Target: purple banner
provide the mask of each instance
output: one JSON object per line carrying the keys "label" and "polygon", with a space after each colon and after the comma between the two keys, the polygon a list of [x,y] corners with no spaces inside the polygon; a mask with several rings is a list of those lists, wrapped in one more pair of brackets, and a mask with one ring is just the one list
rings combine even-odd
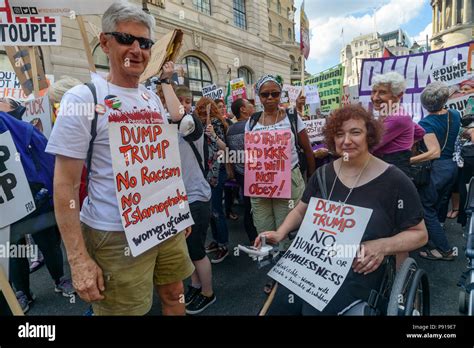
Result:
{"label": "purple banner", "polygon": [[[408,113],[410,113],[417,123],[427,112],[422,107],[420,101],[420,95],[423,90],[432,80],[431,74],[433,70],[448,66],[458,66],[462,61],[467,64],[471,62],[469,58],[470,46],[474,41],[463,44],[429,52],[410,55],[385,58],[366,59],[362,60],[361,77],[359,88],[359,101],[364,105],[371,108],[370,96],[372,89],[372,79],[375,75],[382,74],[392,71],[397,71],[405,77],[407,89],[402,100],[403,106]],[[464,73],[468,80],[467,70],[471,70],[470,65]]]}

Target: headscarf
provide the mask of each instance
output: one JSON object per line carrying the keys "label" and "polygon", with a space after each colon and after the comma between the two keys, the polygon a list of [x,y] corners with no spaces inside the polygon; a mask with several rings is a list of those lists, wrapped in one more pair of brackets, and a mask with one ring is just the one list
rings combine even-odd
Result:
{"label": "headscarf", "polygon": [[470,80],[466,80],[460,83],[459,86],[460,88],[466,85],[472,87],[474,87],[474,80],[468,79]]}
{"label": "headscarf", "polygon": [[270,75],[266,75],[262,77],[261,77],[257,83],[256,82],[255,91],[256,95],[259,95],[260,90],[263,85],[268,82],[273,82],[279,86],[279,87],[281,91],[283,87],[282,84],[282,80],[281,76],[277,75],[277,76]]}

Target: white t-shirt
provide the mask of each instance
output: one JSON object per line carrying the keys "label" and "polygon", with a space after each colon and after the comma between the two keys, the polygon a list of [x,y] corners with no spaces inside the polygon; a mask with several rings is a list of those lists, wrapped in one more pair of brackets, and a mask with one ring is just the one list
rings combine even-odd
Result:
{"label": "white t-shirt", "polygon": [[[299,162],[295,139],[293,132],[291,130],[291,123],[287,115],[284,119],[273,125],[264,126],[259,122],[255,125],[252,131],[266,131],[285,130],[289,130],[291,134],[292,143],[293,145],[291,150],[292,156],[292,168],[294,168]],[[299,133],[303,130],[306,129],[306,125],[304,123],[301,119],[299,115],[297,115],[297,133]],[[246,132],[250,131],[250,119],[246,122],[245,130]],[[263,113],[259,120],[259,121],[263,118]]]}
{"label": "white t-shirt", "polygon": [[[88,198],[84,202],[80,217],[81,221],[93,228],[106,231],[123,231],[115,190],[115,185],[109,141],[108,125],[109,115],[113,117],[114,122],[168,123],[167,119],[161,116],[166,114],[159,98],[141,85],[137,88],[125,88],[114,85],[99,77],[94,77],[93,81],[96,87],[97,95],[97,102],[105,107],[106,112],[102,116],[99,112],[97,127],[97,135],[94,143],[88,192]],[[70,89],[63,97],[57,119],[47,145],[46,152],[77,159],[86,159],[91,137],[91,125],[94,115],[93,99],[92,94],[88,87],[83,84]],[[117,96],[121,103],[120,109],[112,109],[106,106],[104,99],[109,95]],[[87,112],[82,111],[87,106]]]}

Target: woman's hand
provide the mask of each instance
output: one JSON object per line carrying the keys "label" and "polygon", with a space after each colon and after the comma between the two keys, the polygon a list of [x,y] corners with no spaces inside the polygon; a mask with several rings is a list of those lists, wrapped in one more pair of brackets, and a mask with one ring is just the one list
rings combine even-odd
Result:
{"label": "woman's hand", "polygon": [[306,103],[306,97],[301,94],[300,94],[296,100],[296,109],[299,111],[303,111]]}
{"label": "woman's hand", "polygon": [[283,238],[278,232],[274,231],[265,231],[267,232],[263,232],[255,239],[254,246],[254,247],[259,248],[262,246],[261,238],[263,237],[266,239],[266,243],[271,244],[278,244]]}
{"label": "woman's hand", "polygon": [[206,127],[205,132],[208,137],[215,139],[217,136],[215,132],[214,127],[213,128],[212,124],[208,124]]}
{"label": "woman's hand", "polygon": [[354,260],[352,266],[355,273],[360,273],[366,275],[378,269],[382,262],[385,256],[385,249],[383,239],[379,239],[377,240],[373,240],[362,243],[359,251],[357,256]]}

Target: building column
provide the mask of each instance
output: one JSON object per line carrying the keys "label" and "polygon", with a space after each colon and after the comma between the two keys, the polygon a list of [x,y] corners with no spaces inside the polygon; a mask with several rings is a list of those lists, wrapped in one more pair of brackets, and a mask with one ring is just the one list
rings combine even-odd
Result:
{"label": "building column", "polygon": [[452,0],[451,11],[452,12],[451,19],[452,17],[451,26],[454,27],[457,23],[457,11],[458,13],[457,4],[457,0]]}
{"label": "building column", "polygon": [[442,0],[441,16],[440,31],[444,31],[442,30],[446,29],[446,0]]}
{"label": "building column", "polygon": [[463,3],[463,21],[462,19],[463,24],[465,24],[471,22],[472,8],[471,4],[471,0],[464,0]]}
{"label": "building column", "polygon": [[433,24],[433,35],[434,35],[439,32],[439,11],[438,0],[436,0],[434,6]]}

